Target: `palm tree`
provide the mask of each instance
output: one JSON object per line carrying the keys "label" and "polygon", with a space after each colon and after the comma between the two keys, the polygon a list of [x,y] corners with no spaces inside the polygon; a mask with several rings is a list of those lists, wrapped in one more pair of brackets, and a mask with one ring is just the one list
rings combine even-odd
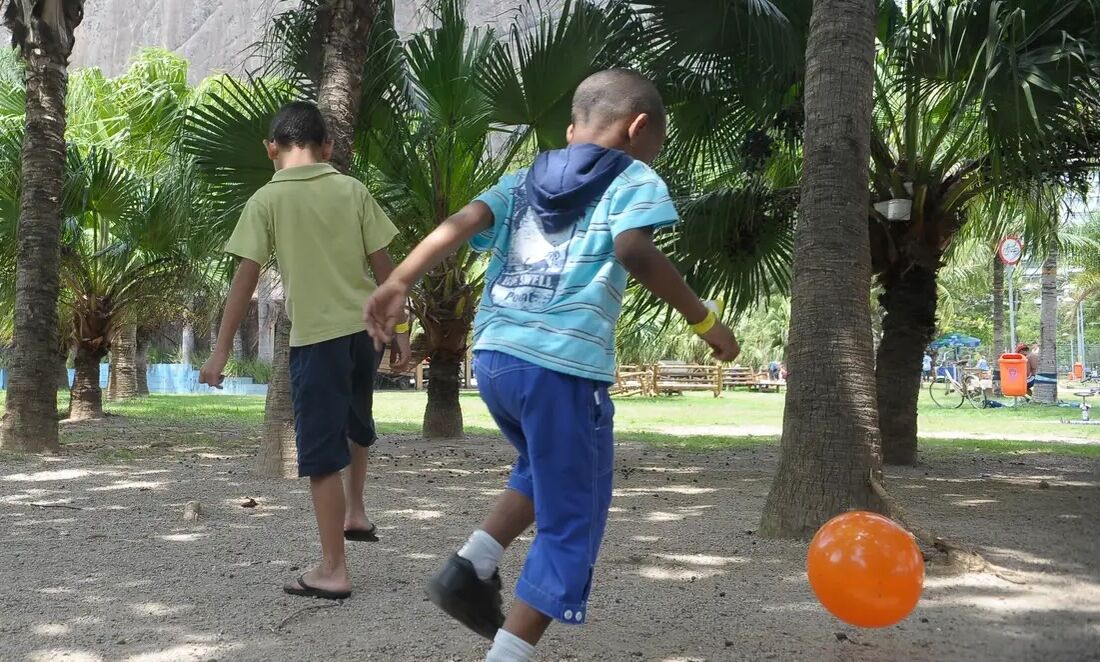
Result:
{"label": "palm tree", "polygon": [[1037,380],[1033,390],[1035,401],[1040,403],[1053,404],[1057,403],[1057,376],[1058,372],[1057,355],[1057,339],[1058,333],[1057,314],[1059,294],[1058,271],[1059,250],[1055,244],[1050,249],[1041,269],[1041,297],[1039,359],[1039,377],[1051,377],[1051,381]]}
{"label": "palm tree", "polygon": [[65,128],[68,63],[74,42],[73,32],[83,19],[83,0],[9,0],[3,4],[3,19],[26,66],[25,129],[22,147],[21,201],[18,234],[15,317],[13,341],[17,351],[12,353],[5,414],[0,425],[0,447],[21,450],[55,450],[59,447],[56,398],[57,309],[59,276],[62,193],[66,158]]}
{"label": "palm tree", "polygon": [[[621,61],[627,14],[621,10],[604,11],[586,3],[567,2],[555,21],[537,16],[533,8],[520,17],[503,45],[487,30],[469,30],[459,0],[447,0],[436,4],[436,27],[423,30],[402,46],[386,10],[380,13],[367,57],[351,172],[364,180],[403,231],[394,249],[400,252],[424,236],[445,218],[491,185],[503,172],[538,149],[563,145],[572,91],[581,80],[599,68]],[[296,10],[280,16],[273,24],[276,35],[263,43],[277,56],[263,77],[244,82],[225,79],[209,88],[204,101],[192,110],[185,146],[215,187],[216,201],[228,219],[270,175],[270,167],[251,145],[263,138],[267,119],[290,97],[316,95],[315,75],[321,70],[315,30],[328,22],[318,2],[305,2]],[[414,292],[413,309],[426,333],[431,369],[424,433],[428,437],[454,437],[462,434],[461,410],[458,405],[459,367],[465,351],[481,283],[477,257],[466,250],[431,273]]]}
{"label": "palm tree", "polygon": [[[889,463],[914,463],[916,456],[916,407],[922,353],[935,330],[937,276],[954,238],[972,216],[992,242],[997,223],[973,213],[984,199],[1027,197],[1037,184],[1058,184],[1077,188],[1098,160],[1100,115],[1100,7],[1095,0],[1071,0],[1055,3],[989,0],[908,0],[902,9],[892,0],[880,1],[872,141],[872,203],[884,203],[870,211],[872,267],[882,291],[883,333],[875,365],[884,453]],[[773,42],[805,44],[805,3],[794,0],[714,2],[687,12],[670,0],[642,0],[653,35],[664,38],[675,57],[658,63],[671,80],[693,80],[682,72],[686,61],[696,88],[727,94],[716,107],[694,104],[704,118],[695,124],[708,130],[687,142],[688,154],[737,155],[759,144],[772,164],[778,119],[799,116],[802,70],[788,65],[783,57],[748,59],[757,69],[746,68],[744,55],[757,43],[748,38],[736,39],[737,30],[764,16],[778,17],[770,24],[790,34]],[[1048,218],[1046,235],[1055,227]],[[761,60],[769,64],[757,75]]]}
{"label": "palm tree", "polygon": [[882,507],[867,481],[870,473],[880,471],[878,424],[873,385],[855,376],[871,362],[872,348],[869,297],[871,269],[865,211],[868,204],[867,178],[874,72],[876,12],[874,0],[815,0],[806,53],[806,128],[799,222],[796,232],[788,363],[792,378],[787,396],[779,466],[765,505],[761,526],[762,534],[783,537],[810,537],[827,518],[851,508],[878,510]]}
{"label": "palm tree", "polygon": [[[178,189],[168,184],[147,182],[125,169],[106,151],[95,147],[84,154],[77,150],[70,153],[65,202],[67,223],[63,239],[61,272],[66,294],[64,302],[70,316],[76,373],[71,395],[70,416],[74,421],[103,416],[100,364],[109,351],[119,329],[132,328],[126,335],[136,345],[136,323],[167,302],[179,300],[193,269],[186,247],[196,229],[189,206],[182,204]],[[136,391],[136,374],[131,376]]]}

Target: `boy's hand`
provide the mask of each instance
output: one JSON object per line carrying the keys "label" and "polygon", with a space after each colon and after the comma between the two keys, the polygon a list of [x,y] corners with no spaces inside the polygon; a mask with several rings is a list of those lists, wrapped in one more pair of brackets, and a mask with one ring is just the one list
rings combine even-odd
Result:
{"label": "boy's hand", "polygon": [[736,359],[740,353],[740,349],[739,345],[730,329],[718,321],[707,333],[701,335],[701,337],[712,349],[714,357],[720,361],[727,362],[731,362]]}
{"label": "boy's hand", "polygon": [[199,383],[207,385],[214,388],[221,389],[224,378],[224,369],[228,359],[228,356],[215,351],[204,364],[200,370]]}
{"label": "boy's hand", "polygon": [[401,333],[395,335],[392,343],[390,357],[390,367],[392,372],[399,373],[404,371],[409,365],[411,361],[411,345],[409,333]]}
{"label": "boy's hand", "polygon": [[391,277],[378,287],[365,304],[364,313],[364,322],[368,332],[374,340],[376,350],[381,351],[390,341],[394,334],[394,327],[405,319],[405,307],[408,294],[408,288]]}

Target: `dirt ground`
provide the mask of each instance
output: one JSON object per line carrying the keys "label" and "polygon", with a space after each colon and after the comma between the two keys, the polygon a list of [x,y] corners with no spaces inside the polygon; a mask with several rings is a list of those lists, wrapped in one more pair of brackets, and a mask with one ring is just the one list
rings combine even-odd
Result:
{"label": "dirt ground", "polygon": [[[141,430],[120,419],[84,429],[60,458],[0,456],[0,659],[85,661],[270,660],[481,660],[487,644],[437,613],[423,595],[423,580],[462,542],[502,486],[511,458],[504,443],[491,438],[444,444],[393,436],[380,441],[367,490],[383,541],[352,544],[349,553],[357,590],[350,600],[336,604],[285,596],[279,586],[316,558],[318,551],[305,483],[255,478],[251,473],[251,440],[232,430],[192,446],[176,445],[183,431]],[[916,518],[944,535],[976,545],[992,561],[1017,573],[1018,584],[987,574],[928,577],[924,599],[907,622],[880,631],[861,631],[832,619],[814,600],[803,570],[805,544],[762,540],[754,533],[776,459],[774,448],[695,454],[624,443],[618,449],[615,503],[591,600],[588,626],[555,626],[539,649],[541,660],[1100,660],[1100,461],[1043,455],[992,456],[932,455],[921,468],[891,473],[888,484]],[[507,585],[516,578],[528,539],[509,551],[502,569]],[[200,501],[205,515],[193,522],[182,519],[186,503]]]}

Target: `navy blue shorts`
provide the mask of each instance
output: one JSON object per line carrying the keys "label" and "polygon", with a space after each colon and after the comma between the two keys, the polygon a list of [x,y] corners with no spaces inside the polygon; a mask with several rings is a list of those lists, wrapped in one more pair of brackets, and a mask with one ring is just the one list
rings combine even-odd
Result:
{"label": "navy blue shorts", "polygon": [[377,439],[372,412],[373,388],[379,358],[370,336],[365,332],[290,349],[289,366],[295,421],[299,477],[319,477],[340,471],[350,464],[349,441],[368,448]]}
{"label": "navy blue shorts", "polygon": [[515,590],[516,597],[546,616],[574,626],[585,622],[593,572],[604,532],[612,496],[613,470],[613,407],[608,392],[608,384],[562,374],[495,351],[476,352],[475,369],[481,394],[498,426],[519,453],[507,486],[533,501],[537,531]]}

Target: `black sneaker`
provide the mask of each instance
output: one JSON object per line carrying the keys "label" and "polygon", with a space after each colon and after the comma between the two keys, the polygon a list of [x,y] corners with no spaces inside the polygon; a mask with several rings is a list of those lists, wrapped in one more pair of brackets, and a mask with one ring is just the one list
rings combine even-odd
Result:
{"label": "black sneaker", "polygon": [[504,622],[501,593],[502,583],[498,572],[489,580],[480,580],[471,562],[454,553],[439,571],[428,583],[427,592],[431,601],[449,615],[482,637],[492,640]]}

